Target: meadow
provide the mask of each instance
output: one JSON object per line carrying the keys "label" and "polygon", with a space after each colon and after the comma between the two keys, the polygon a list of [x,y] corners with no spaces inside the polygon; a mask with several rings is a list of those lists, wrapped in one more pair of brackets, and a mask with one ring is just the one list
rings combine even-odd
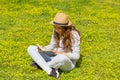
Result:
{"label": "meadow", "polygon": [[81,57],[77,63],[76,68],[69,72],[61,72],[61,74],[59,80],[120,80],[120,1],[118,0],[0,0],[0,80],[57,80],[54,78],[49,76],[43,71],[30,66],[30,64],[32,60],[28,54],[27,49],[29,45],[34,45],[39,44],[44,46],[48,44],[51,38],[52,31],[53,29],[52,25],[49,24],[51,20],[53,20],[54,17],[57,12],[62,12],[66,14],[67,14],[70,19],[70,20],[80,32],[81,33],[81,37],[80,52]]}

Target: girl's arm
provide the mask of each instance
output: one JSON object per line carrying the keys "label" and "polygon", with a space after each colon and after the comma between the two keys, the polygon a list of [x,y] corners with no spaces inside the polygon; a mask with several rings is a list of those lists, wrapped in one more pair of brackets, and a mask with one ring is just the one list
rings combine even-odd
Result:
{"label": "girl's arm", "polygon": [[50,43],[46,46],[43,47],[45,50],[50,51],[54,49],[56,45],[56,43],[54,37],[54,33],[53,31],[52,37]]}

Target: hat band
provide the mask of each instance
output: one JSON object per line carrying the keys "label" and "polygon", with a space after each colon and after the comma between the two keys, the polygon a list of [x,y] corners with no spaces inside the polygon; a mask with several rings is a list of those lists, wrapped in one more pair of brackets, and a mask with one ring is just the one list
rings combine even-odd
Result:
{"label": "hat band", "polygon": [[53,22],[54,24],[61,25],[67,25],[68,23],[69,22],[65,23],[58,23],[54,21]]}

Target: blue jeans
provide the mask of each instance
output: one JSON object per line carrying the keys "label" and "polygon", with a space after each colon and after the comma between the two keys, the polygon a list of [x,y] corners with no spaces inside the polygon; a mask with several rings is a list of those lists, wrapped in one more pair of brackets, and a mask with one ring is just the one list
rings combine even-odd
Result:
{"label": "blue jeans", "polygon": [[39,53],[37,47],[38,46],[34,46],[32,45],[27,48],[29,49],[27,49],[29,54],[34,61],[45,71],[49,74],[52,69],[53,68],[57,69],[61,69],[63,71],[69,71],[74,68],[74,65],[70,59],[66,56],[62,54],[59,54],[55,56],[54,53],[50,52],[43,52]]}

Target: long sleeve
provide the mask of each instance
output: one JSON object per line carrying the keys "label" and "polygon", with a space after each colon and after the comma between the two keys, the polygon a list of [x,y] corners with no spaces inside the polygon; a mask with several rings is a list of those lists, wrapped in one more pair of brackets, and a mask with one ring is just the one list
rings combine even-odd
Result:
{"label": "long sleeve", "polygon": [[49,44],[48,45],[44,47],[44,49],[49,51],[50,50],[54,49],[56,45],[56,43],[54,37],[54,32],[53,32],[51,40]]}
{"label": "long sleeve", "polygon": [[72,47],[72,52],[67,53],[67,56],[72,60],[78,60],[80,57],[80,38],[79,34],[75,31],[72,32],[73,36]]}

